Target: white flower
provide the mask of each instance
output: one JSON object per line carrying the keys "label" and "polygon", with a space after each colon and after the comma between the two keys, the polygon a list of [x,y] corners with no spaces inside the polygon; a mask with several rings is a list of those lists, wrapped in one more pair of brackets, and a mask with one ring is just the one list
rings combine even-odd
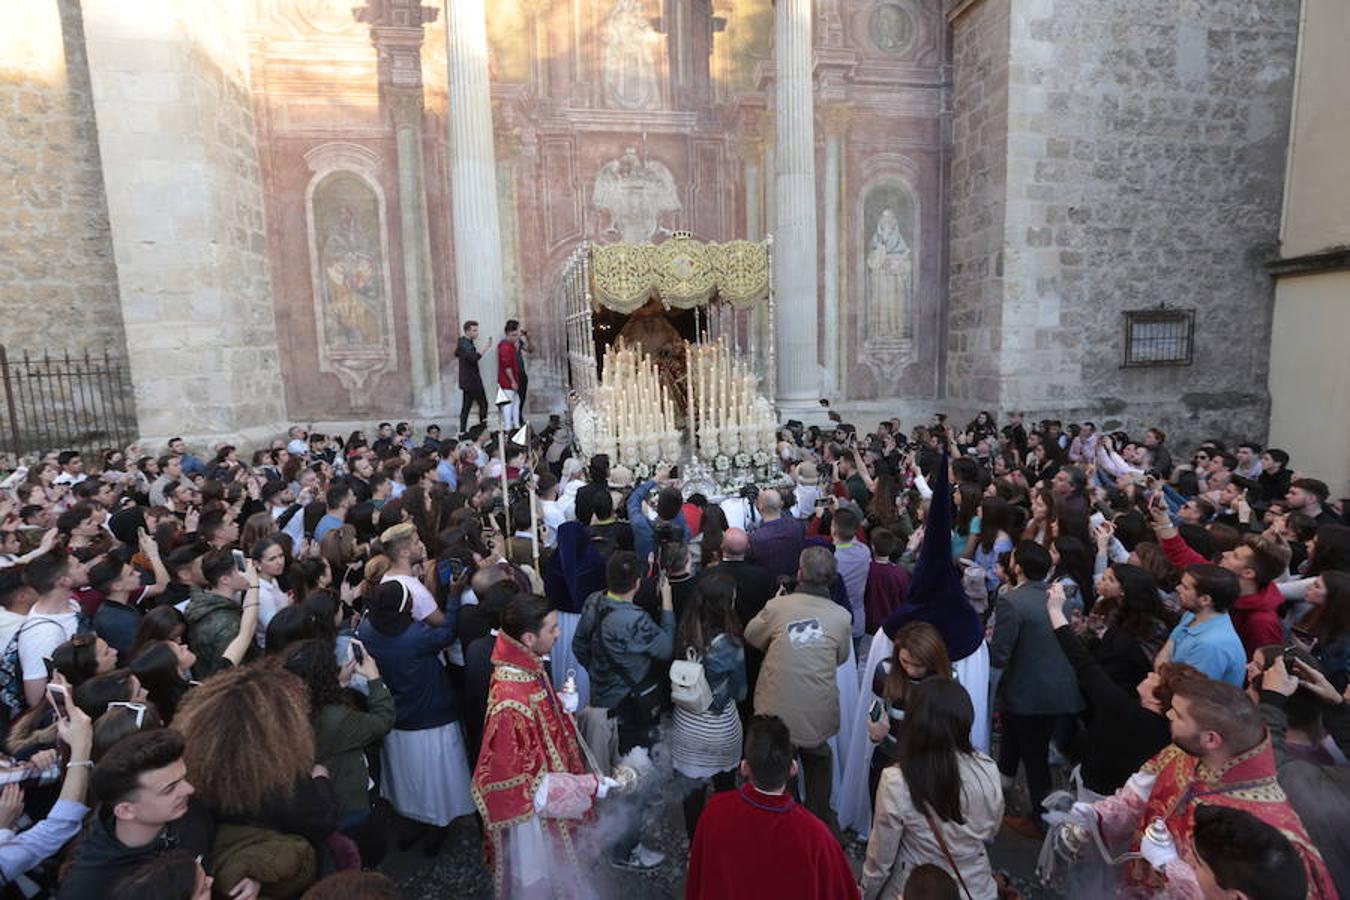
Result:
{"label": "white flower", "polygon": [[714,467],[716,471],[723,472],[729,470],[731,467],[731,460],[724,454],[718,454],[714,460]]}

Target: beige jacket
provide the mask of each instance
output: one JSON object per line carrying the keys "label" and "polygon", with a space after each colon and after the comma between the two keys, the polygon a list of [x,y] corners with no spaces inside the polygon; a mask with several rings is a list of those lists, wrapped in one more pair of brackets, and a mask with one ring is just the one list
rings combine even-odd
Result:
{"label": "beige jacket", "polygon": [[[923,813],[915,808],[900,768],[892,765],[883,771],[877,791],[875,814],[864,863],[862,883],[864,900],[900,900],[910,872],[921,864],[933,864],[950,873],[951,868]],[[1000,828],[1005,803],[995,761],[978,752],[960,757],[959,765],[962,779],[961,807],[964,824],[936,820],[973,900],[997,900],[997,892],[985,844]]]}
{"label": "beige jacket", "polygon": [[745,627],[745,641],[766,653],[755,690],[754,706],[756,714],[778,716],[788,726],[794,746],[818,747],[839,731],[840,717],[837,669],[849,659],[852,630],[851,613],[827,597],[801,592],[773,598]]}

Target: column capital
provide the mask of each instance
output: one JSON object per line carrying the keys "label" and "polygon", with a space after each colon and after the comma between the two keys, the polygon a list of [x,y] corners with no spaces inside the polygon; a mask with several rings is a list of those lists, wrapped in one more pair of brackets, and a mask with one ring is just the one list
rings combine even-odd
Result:
{"label": "column capital", "polygon": [[764,138],[751,132],[740,140],[737,145],[737,153],[743,164],[752,165],[762,165],[766,143]]}
{"label": "column capital", "polygon": [[432,6],[422,6],[420,0],[366,0],[365,6],[354,9],[355,18],[374,27],[397,28],[411,28],[420,32],[423,26],[435,21],[439,14],[439,8]]}
{"label": "column capital", "polygon": [[366,6],[355,9],[356,20],[370,24],[371,40],[377,50],[379,65],[379,77],[381,86],[399,88],[422,88],[421,62],[421,49],[424,39],[424,25],[435,20],[439,12],[438,8],[420,5],[420,0],[367,0]]}
{"label": "column capital", "polygon": [[847,130],[851,124],[856,112],[850,104],[838,103],[821,107],[818,114],[824,133],[827,138],[841,137]]}
{"label": "column capital", "polygon": [[392,123],[395,127],[410,126],[422,127],[425,106],[423,94],[420,85],[416,90],[403,87],[389,87],[385,93],[385,101]]}

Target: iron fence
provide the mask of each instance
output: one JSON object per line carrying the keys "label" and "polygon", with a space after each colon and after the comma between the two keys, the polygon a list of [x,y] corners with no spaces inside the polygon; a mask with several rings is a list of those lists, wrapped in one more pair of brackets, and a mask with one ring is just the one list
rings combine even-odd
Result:
{"label": "iron fence", "polygon": [[130,376],[126,360],[112,356],[109,352],[53,353],[11,355],[0,344],[0,379],[3,383],[4,416],[0,421],[0,451],[15,457],[52,450],[75,449],[88,456],[105,447],[124,448],[134,439],[135,419]]}

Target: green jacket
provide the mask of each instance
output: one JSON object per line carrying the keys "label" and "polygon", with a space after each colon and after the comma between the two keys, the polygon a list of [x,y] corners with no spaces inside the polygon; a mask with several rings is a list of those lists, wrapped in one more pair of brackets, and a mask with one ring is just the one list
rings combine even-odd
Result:
{"label": "green jacket", "polygon": [[201,680],[225,668],[222,656],[229,644],[240,632],[242,613],[241,605],[233,599],[193,587],[185,614],[188,624],[188,642],[198,659],[192,670],[195,677]]}
{"label": "green jacket", "polygon": [[316,761],[328,768],[342,815],[355,811],[369,809],[368,770],[364,753],[366,747],[382,738],[394,726],[396,713],[394,700],[382,678],[369,681],[368,711],[364,712],[342,704],[329,704],[322,707],[315,716]]}

